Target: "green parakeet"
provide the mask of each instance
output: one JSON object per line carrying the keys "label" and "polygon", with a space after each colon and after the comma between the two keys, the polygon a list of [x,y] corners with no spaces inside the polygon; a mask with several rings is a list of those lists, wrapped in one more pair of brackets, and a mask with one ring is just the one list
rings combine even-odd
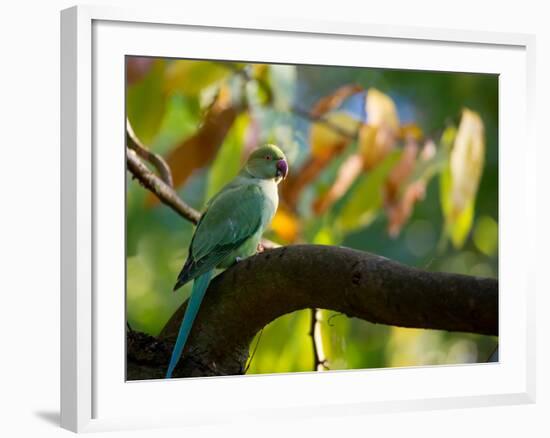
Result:
{"label": "green parakeet", "polygon": [[196,316],[215,268],[226,268],[239,261],[256,253],[262,234],[271,221],[278,207],[278,196],[277,185],[288,174],[288,164],[284,154],[276,145],[266,145],[255,150],[249,157],[245,165],[238,175],[208,202],[206,208],[197,225],[189,248],[188,257],[178,277],[174,290],[194,279],[192,291],[172,354],[166,377],[170,378],[181,356]]}

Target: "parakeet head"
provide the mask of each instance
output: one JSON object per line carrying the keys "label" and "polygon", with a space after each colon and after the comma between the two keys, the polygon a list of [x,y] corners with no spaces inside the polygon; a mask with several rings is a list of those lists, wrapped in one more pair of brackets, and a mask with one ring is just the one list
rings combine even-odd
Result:
{"label": "parakeet head", "polygon": [[276,146],[271,144],[268,144],[255,150],[249,157],[245,167],[249,174],[257,178],[266,179],[274,179],[278,183],[288,175],[288,164],[284,153]]}

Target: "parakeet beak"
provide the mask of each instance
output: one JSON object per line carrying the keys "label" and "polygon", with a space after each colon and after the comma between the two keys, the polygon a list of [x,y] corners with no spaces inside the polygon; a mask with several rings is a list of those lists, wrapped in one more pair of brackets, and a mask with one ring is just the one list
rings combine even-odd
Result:
{"label": "parakeet beak", "polygon": [[288,172],[288,167],[287,162],[283,159],[282,159],[278,161],[276,165],[277,169],[276,176],[278,177],[282,177],[283,179],[287,176]]}

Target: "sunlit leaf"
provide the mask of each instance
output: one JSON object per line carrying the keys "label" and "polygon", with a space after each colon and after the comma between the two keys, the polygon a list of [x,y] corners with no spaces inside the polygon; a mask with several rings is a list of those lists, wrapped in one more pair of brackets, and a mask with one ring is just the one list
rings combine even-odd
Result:
{"label": "sunlit leaf", "polygon": [[397,132],[399,128],[399,119],[396,107],[394,101],[387,95],[374,88],[369,88],[366,98],[366,107],[367,118],[366,123],[373,126],[380,127],[384,127],[395,132]]}
{"label": "sunlit leaf", "polygon": [[445,230],[456,249],[462,247],[471,229],[473,222],[476,195],[483,167],[485,150],[484,127],[479,114],[464,108],[459,126],[456,131],[449,127],[442,136],[442,143],[448,147],[452,139],[452,147],[450,153],[449,164],[441,174],[440,183],[440,196],[442,208],[445,219]]}
{"label": "sunlit leaf", "polygon": [[477,191],[483,168],[485,152],[485,143],[483,122],[478,114],[468,109],[464,109],[451,153],[450,161],[452,180],[452,197],[453,209],[452,214],[457,215],[475,198]]}
{"label": "sunlit leaf", "polygon": [[160,126],[164,116],[167,97],[162,88],[162,79],[164,72],[165,63],[161,60],[156,60],[146,75],[140,80],[127,88],[127,115],[137,137],[145,144],[150,144],[158,132]]}

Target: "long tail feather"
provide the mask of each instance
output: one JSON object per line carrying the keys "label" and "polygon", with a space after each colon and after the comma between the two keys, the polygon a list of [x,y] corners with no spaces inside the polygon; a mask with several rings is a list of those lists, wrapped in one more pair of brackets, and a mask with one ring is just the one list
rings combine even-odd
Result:
{"label": "long tail feather", "polygon": [[172,352],[170,363],[166,374],[166,378],[171,378],[174,370],[179,361],[195,319],[212,276],[213,271],[209,271],[194,280],[192,291],[184,317],[180,327],[176,343]]}

